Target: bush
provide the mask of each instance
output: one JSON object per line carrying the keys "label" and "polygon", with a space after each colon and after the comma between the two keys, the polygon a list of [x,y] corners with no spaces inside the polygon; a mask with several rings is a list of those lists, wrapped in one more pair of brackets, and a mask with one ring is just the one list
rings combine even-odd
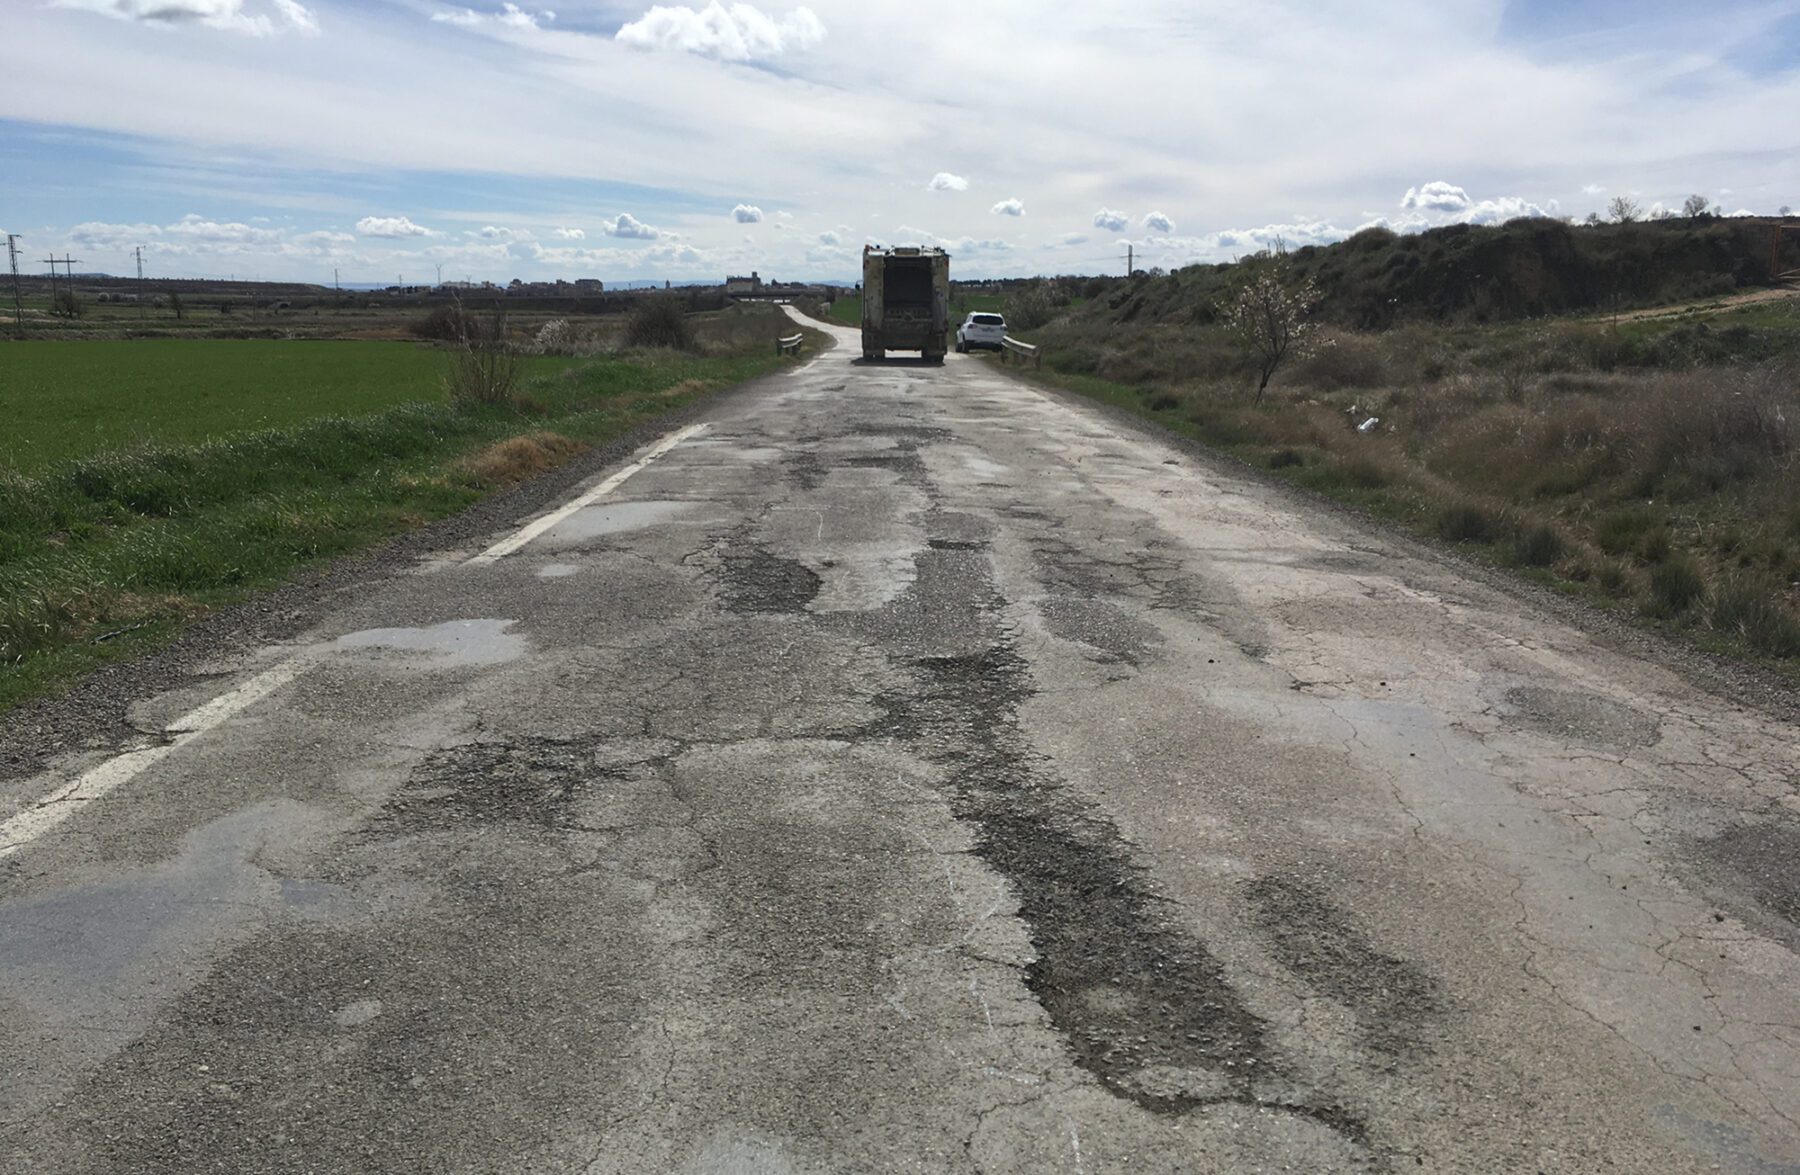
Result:
{"label": "bush", "polygon": [[478,327],[474,316],[458,303],[436,307],[409,325],[409,331],[417,337],[444,342],[460,343],[477,333]]}
{"label": "bush", "polygon": [[523,360],[507,339],[506,320],[504,311],[497,311],[485,322],[471,322],[467,333],[452,351],[452,366],[447,381],[447,389],[452,400],[510,407],[516,406],[518,385],[523,370]]}
{"label": "bush", "polygon": [[1454,503],[1441,510],[1438,521],[1438,534],[1447,541],[1457,543],[1483,543],[1492,541],[1499,529],[1498,520],[1489,512],[1481,507],[1467,503]]}
{"label": "bush", "polygon": [[625,341],[628,346],[640,348],[666,348],[678,350],[693,350],[695,345],[694,333],[686,312],[679,300],[661,296],[642,298],[630,314],[625,331]]}
{"label": "bush", "polygon": [[1709,620],[1714,628],[1739,637],[1756,650],[1780,658],[1800,657],[1800,619],[1783,609],[1774,599],[1774,585],[1735,581],[1726,585],[1715,594],[1709,610]]}
{"label": "bush", "polygon": [[1660,526],[1660,515],[1649,509],[1635,507],[1613,511],[1602,517],[1595,529],[1595,540],[1603,551],[1611,555],[1622,555],[1634,549],[1644,534]]}
{"label": "bush", "polygon": [[1624,565],[1615,561],[1608,560],[1602,562],[1595,573],[1595,580],[1602,589],[1609,594],[1616,596],[1624,594],[1630,586],[1630,576]]}
{"label": "bush", "polygon": [[1666,560],[1652,571],[1650,579],[1650,594],[1646,610],[1653,615],[1672,617],[1681,615],[1701,600],[1705,593],[1705,582],[1698,569],[1685,558]]}
{"label": "bush", "polygon": [[1291,448],[1284,448],[1274,452],[1270,457],[1268,463],[1271,470],[1304,465],[1304,459],[1301,454]]}
{"label": "bush", "polygon": [[1515,555],[1520,563],[1534,567],[1546,567],[1554,563],[1563,554],[1564,544],[1558,532],[1548,525],[1539,525],[1520,537],[1515,546]]}

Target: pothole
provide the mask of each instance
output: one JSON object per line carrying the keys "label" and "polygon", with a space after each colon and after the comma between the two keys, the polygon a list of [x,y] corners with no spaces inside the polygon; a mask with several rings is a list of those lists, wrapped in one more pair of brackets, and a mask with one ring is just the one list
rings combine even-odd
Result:
{"label": "pothole", "polygon": [[822,585],[821,578],[802,563],[758,550],[745,554],[722,555],[724,603],[728,610],[741,613],[802,613],[818,594]]}

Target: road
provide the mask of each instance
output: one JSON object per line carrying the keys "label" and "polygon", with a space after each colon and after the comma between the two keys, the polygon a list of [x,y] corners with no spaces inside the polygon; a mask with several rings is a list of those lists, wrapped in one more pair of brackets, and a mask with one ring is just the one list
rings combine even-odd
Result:
{"label": "road", "polygon": [[1078,403],[1037,392],[970,356],[936,367],[862,364],[849,331],[836,349],[732,395],[540,520],[528,519],[364,585],[298,638],[214,664],[131,708],[141,740],[66,753],[46,771],[0,784],[0,1170],[79,1172],[1617,1171],[1800,1171],[1800,730],[1585,632],[1471,569]]}

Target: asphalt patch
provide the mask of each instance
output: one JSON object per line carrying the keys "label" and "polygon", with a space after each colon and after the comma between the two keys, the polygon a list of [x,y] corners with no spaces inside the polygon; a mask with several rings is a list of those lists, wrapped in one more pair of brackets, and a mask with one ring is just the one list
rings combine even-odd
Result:
{"label": "asphalt patch", "polygon": [[1367,939],[1348,914],[1320,888],[1298,877],[1268,876],[1248,884],[1242,889],[1275,959],[1317,992],[1344,1005],[1353,1013],[1364,1041],[1383,1053],[1396,1055],[1413,1051],[1422,1045],[1426,1023],[1440,1013],[1444,1004],[1435,981],[1415,965],[1379,950]]}
{"label": "asphalt patch", "polygon": [[784,459],[783,466],[787,478],[804,491],[816,490],[822,483],[830,470],[817,451],[809,449],[794,454]]}
{"label": "asphalt patch", "polygon": [[552,829],[584,830],[572,817],[571,809],[587,789],[602,781],[630,778],[657,765],[656,760],[622,764],[600,758],[608,740],[595,737],[556,739],[538,737],[505,741],[481,741],[439,749],[420,764],[387,801],[366,832],[376,838],[512,822]]}
{"label": "asphalt patch", "polygon": [[1083,645],[1095,651],[1103,661],[1119,661],[1134,665],[1140,665],[1162,641],[1161,632],[1153,626],[1135,619],[1118,607],[1102,601],[1052,595],[1040,602],[1038,608],[1047,628],[1059,638]]}
{"label": "asphalt patch", "polygon": [[740,613],[802,613],[818,594],[822,584],[821,578],[802,563],[758,550],[747,554],[729,554],[722,557],[724,602],[728,610]]}
{"label": "asphalt patch", "polygon": [[1746,897],[1755,909],[1747,912],[1793,949],[1800,949],[1800,828],[1788,821],[1736,824],[1714,838],[1699,841],[1697,846],[1707,877],[1724,883],[1722,888],[1736,900],[1730,904],[1741,909]]}
{"label": "asphalt patch", "polygon": [[[907,739],[922,756],[947,767],[952,812],[975,827],[977,853],[1011,882],[1037,953],[1025,973],[1026,982],[1068,1043],[1075,1061],[1112,1093],[1157,1113],[1179,1114],[1200,1106],[1234,1103],[1295,1114],[1323,1124],[1355,1144],[1367,1145],[1367,1127],[1352,1111],[1285,1073],[1265,1023],[1247,1007],[1206,945],[1180,924],[1133,857],[1132,848],[1104,814],[1072,794],[1028,745],[1017,711],[1034,693],[1028,665],[1007,633],[998,632],[982,652],[914,660],[915,688],[875,699],[885,715],[862,734]],[[1000,601],[990,595],[983,600],[992,628]]]}
{"label": "asphalt patch", "polygon": [[855,468],[879,468],[893,471],[901,483],[922,489],[928,487],[928,474],[922,459],[914,446],[903,441],[896,449],[886,453],[852,456],[843,459],[841,463],[845,466]]}
{"label": "asphalt patch", "polygon": [[1507,691],[1503,701],[1512,711],[1502,719],[1509,727],[1609,747],[1640,747],[1656,743],[1660,732],[1660,723],[1654,716],[1597,695],[1537,686],[1520,686]]}

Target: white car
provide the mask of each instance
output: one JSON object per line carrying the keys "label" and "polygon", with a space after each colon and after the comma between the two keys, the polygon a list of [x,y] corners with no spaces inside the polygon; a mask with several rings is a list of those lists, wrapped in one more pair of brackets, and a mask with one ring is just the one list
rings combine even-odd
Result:
{"label": "white car", "polygon": [[960,353],[965,353],[972,349],[984,349],[1001,350],[1006,333],[1005,319],[1001,314],[990,312],[974,312],[968,314],[964,322],[956,330],[956,350]]}

